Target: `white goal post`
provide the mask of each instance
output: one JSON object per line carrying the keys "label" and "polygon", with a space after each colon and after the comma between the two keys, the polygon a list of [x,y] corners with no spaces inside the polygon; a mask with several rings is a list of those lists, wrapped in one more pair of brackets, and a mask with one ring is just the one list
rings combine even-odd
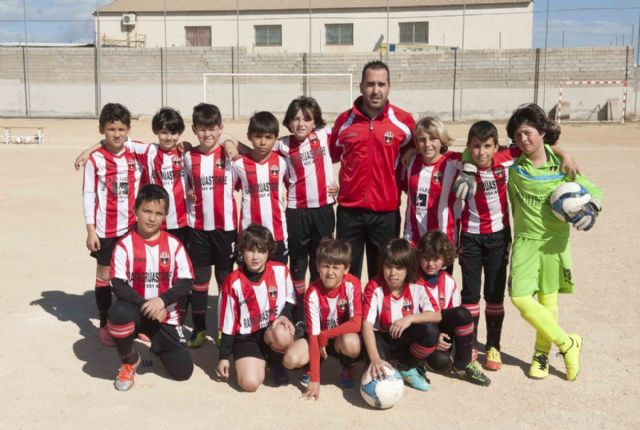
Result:
{"label": "white goal post", "polygon": [[[234,115],[237,108],[240,115],[240,99],[236,100],[236,93],[240,93],[240,88],[248,83],[241,84],[239,81],[234,82],[233,78],[268,78],[267,80],[250,82],[254,85],[267,85],[267,88],[278,88],[279,83],[283,88],[287,84],[292,85],[291,79],[299,78],[301,82],[295,82],[296,90],[290,91],[282,110],[285,110],[289,102],[295,97],[302,95],[305,90],[305,80],[313,78],[344,78],[346,87],[348,80],[348,92],[345,90],[344,103],[344,107],[336,97],[331,97],[332,100],[340,103],[340,112],[349,108],[353,102],[353,77],[351,73],[203,73],[203,101],[208,103],[208,88],[212,83],[209,82],[211,78],[231,78],[232,107],[232,111]],[[259,96],[265,96],[266,92],[261,92]],[[312,87],[308,81],[307,88]],[[310,91],[309,95],[313,96]],[[280,82],[277,78],[281,78]]]}
{"label": "white goal post", "polygon": [[[585,80],[581,81],[570,81],[560,82],[559,89],[559,96],[555,114],[555,122],[576,122],[607,121],[624,123],[626,114],[627,85],[627,81],[623,80]],[[587,119],[571,118],[569,113],[562,114],[563,98],[565,98],[565,106],[569,104],[566,100],[568,88],[583,88],[583,98],[588,99],[585,95],[586,89],[590,89],[598,87],[614,87],[617,89],[616,98],[606,98],[606,100],[602,100],[603,94],[591,96],[589,101],[584,102],[581,100],[580,106],[586,104]],[[577,106],[572,106],[571,111],[577,110]],[[574,97],[578,98],[577,93]]]}

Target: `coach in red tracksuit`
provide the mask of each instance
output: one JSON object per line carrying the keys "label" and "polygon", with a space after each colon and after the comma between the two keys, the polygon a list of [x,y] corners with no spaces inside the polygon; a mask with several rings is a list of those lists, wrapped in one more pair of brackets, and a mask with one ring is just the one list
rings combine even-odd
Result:
{"label": "coach in red tracksuit", "polygon": [[353,257],[350,272],[357,277],[361,276],[364,248],[366,244],[368,273],[370,280],[377,272],[377,261],[378,251],[384,242],[399,235],[400,225],[399,205],[400,201],[395,169],[399,164],[400,154],[410,147],[415,121],[410,114],[390,104],[388,98],[390,87],[389,70],[385,62],[373,61],[364,65],[360,87],[361,96],[356,99],[352,108],[339,116],[334,125],[330,142],[330,152],[334,162],[340,161],[339,186],[336,234],[338,238],[349,242],[352,247]]}

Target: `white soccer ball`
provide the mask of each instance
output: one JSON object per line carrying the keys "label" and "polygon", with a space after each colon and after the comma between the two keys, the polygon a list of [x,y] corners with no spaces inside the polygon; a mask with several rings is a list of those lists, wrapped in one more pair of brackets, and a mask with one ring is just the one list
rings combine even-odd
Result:
{"label": "white soccer ball", "polygon": [[559,220],[568,222],[579,210],[583,205],[591,200],[591,196],[585,187],[575,182],[565,182],[556,188],[551,195],[549,200],[552,212]]}
{"label": "white soccer ball", "polygon": [[370,406],[380,409],[387,409],[393,407],[403,397],[404,391],[404,383],[401,376],[397,370],[393,368],[385,367],[386,378],[379,380],[373,379],[368,371],[364,372],[361,381],[360,391],[363,398]]}

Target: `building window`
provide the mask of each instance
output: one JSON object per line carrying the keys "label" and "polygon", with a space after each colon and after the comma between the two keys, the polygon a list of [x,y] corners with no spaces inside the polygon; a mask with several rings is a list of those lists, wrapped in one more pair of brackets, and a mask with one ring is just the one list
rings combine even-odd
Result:
{"label": "building window", "polygon": [[186,39],[186,46],[191,47],[203,46],[210,47],[212,42],[211,35],[211,26],[193,26],[191,27],[185,27]]}
{"label": "building window", "polygon": [[353,45],[353,24],[325,24],[326,38],[326,45]]}
{"label": "building window", "polygon": [[282,25],[261,25],[259,26],[254,26],[255,30],[255,46],[282,46]]}
{"label": "building window", "polygon": [[409,22],[407,23],[400,23],[400,43],[421,43],[428,44],[428,22]]}

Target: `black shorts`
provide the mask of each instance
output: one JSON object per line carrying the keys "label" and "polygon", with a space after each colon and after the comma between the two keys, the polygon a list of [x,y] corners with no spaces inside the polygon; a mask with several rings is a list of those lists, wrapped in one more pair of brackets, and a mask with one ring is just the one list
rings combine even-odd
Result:
{"label": "black shorts", "polygon": [[232,268],[234,263],[235,244],[237,239],[237,232],[218,230],[206,231],[189,228],[186,247],[188,255],[194,267],[198,267],[215,265],[218,268]]}
{"label": "black shorts", "polygon": [[234,360],[249,357],[255,357],[266,361],[270,349],[264,339],[265,328],[250,334],[242,335],[234,335],[233,352]]}
{"label": "black shorts", "polygon": [[177,239],[184,245],[186,250],[186,246],[188,238],[188,233],[189,227],[182,227],[184,228],[170,229],[165,230],[170,234],[177,238]]}
{"label": "black shorts", "polygon": [[[142,318],[140,331],[150,337],[151,341],[151,352],[158,355],[167,352],[173,352],[187,350],[187,341],[184,335],[183,327],[180,325],[159,324],[146,318]],[[147,322],[154,323],[156,324],[148,324]]]}
{"label": "black shorts", "polygon": [[288,242],[290,254],[296,257],[308,257],[315,249],[322,238],[328,237],[332,237],[335,229],[335,214],[333,205],[328,205],[318,208],[304,208],[300,209],[290,208],[286,208],[286,214],[288,234]]}
{"label": "black shorts", "polygon": [[104,266],[110,266],[113,252],[116,245],[122,236],[110,238],[99,238],[100,245],[100,249],[97,251],[93,251],[89,254],[97,260],[97,264]]}

